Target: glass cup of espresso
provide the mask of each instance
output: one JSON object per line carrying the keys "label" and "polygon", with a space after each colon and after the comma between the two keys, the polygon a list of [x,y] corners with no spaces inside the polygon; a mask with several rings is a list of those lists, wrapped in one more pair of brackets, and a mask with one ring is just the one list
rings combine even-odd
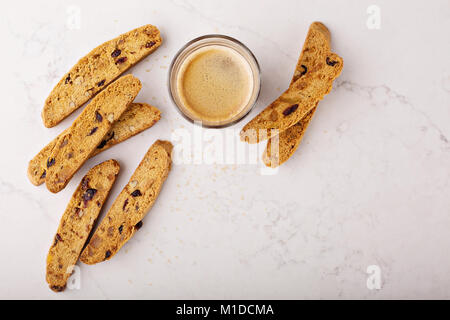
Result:
{"label": "glass cup of espresso", "polygon": [[178,109],[185,118],[192,122],[200,124],[205,127],[216,128],[229,126],[236,123],[248,114],[254,106],[259,94],[261,85],[259,65],[255,57],[247,47],[236,39],[222,35],[205,35],[189,42],[177,53],[172,62],[169,73],[169,89],[171,97]]}

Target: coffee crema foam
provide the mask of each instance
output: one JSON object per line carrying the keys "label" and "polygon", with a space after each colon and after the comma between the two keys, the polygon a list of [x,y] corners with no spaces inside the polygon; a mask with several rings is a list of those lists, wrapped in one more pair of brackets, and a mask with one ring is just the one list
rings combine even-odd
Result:
{"label": "coffee crema foam", "polygon": [[251,99],[254,86],[251,67],[245,58],[233,49],[224,46],[216,45],[210,45],[201,48],[191,53],[182,64],[176,80],[178,92],[184,111],[200,121],[215,122],[227,122],[231,121],[241,113],[246,107]]}

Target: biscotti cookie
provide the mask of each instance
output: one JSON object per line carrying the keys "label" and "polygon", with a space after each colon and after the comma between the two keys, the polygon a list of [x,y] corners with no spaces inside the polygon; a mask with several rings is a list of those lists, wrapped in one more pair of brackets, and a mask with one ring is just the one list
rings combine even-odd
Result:
{"label": "biscotti cookie", "polygon": [[[311,120],[316,108],[314,108],[308,112],[306,116],[300,121],[279,134],[277,142],[276,137],[269,139],[265,150],[263,154],[262,159],[265,165],[269,167],[276,167],[286,162],[295,151],[298,147],[306,131],[308,125]],[[273,144],[278,142],[278,148]]]}
{"label": "biscotti cookie", "polygon": [[315,69],[318,64],[325,59],[331,51],[330,47],[331,37],[330,33],[326,26],[320,22],[313,22],[310,26],[297,63],[290,85],[303,76],[310,70]]}
{"label": "biscotti cookie", "polygon": [[154,26],[150,25],[146,25],[121,35],[114,39],[104,43],[93,50],[80,60],[59,82],[52,91],[46,101],[42,113],[43,122],[46,127],[52,127],[56,125],[95,95],[102,90],[124,72],[154,51],[160,46],[162,41],[159,30]]}
{"label": "biscotti cookie", "polygon": [[[297,80],[308,72],[308,70],[313,70],[317,64],[324,60],[330,52],[330,45],[331,37],[329,31],[326,26],[319,22],[313,22],[310,27],[306,38],[291,81],[291,85]],[[279,166],[290,158],[294,154],[298,147],[315,112],[316,108],[313,108],[304,118],[294,125],[279,134],[278,140],[279,146],[278,150],[273,150],[279,152],[272,152],[272,138],[268,140],[267,146],[263,155],[263,161],[266,166],[273,167]],[[330,81],[330,87],[333,85]]]}
{"label": "biscotti cookie", "polygon": [[142,220],[153,205],[170,170],[171,166],[171,152],[173,147],[170,142],[157,140],[150,148],[139,165],[127,184],[115,200],[111,208],[103,219],[86,247],[81,254],[80,259],[83,263],[89,264],[93,264],[107,260],[116,254],[119,250],[134,234],[142,225]]}
{"label": "biscotti cookie", "polygon": [[139,80],[131,75],[127,75],[118,79],[97,95],[76,119],[66,133],[59,138],[47,163],[47,171],[45,179],[48,190],[54,193],[58,192],[64,188],[72,177],[96,149],[110,130],[115,120],[120,118],[129,105],[135,98],[142,86]]}
{"label": "biscotti cookie", "polygon": [[150,105],[143,103],[132,103],[117,121],[114,122],[111,129],[94,151],[91,157],[92,157],[129,138],[148,128],[152,127],[161,117],[161,113],[159,109]]}
{"label": "biscotti cookie", "polygon": [[52,290],[58,292],[64,290],[68,279],[72,272],[72,268],[76,263],[95,222],[120,170],[119,164],[114,160],[108,160],[96,166],[89,170],[74,193],[62,217],[52,245],[49,250],[47,258],[46,276],[46,280]]}
{"label": "biscotti cookie", "polygon": [[[97,147],[90,157],[92,157],[105,150],[153,126],[156,122],[160,120],[161,113],[156,107],[143,103],[131,103],[127,109],[118,120],[113,123],[112,127]],[[28,171],[27,171],[29,179],[34,185],[38,186],[45,182],[45,179],[47,167],[47,161],[49,161],[51,153],[59,138],[67,133],[67,129],[46,146],[29,162]]]}
{"label": "biscotti cookie", "polygon": [[343,65],[343,59],[333,52],[327,55],[324,61],[320,61],[313,69],[304,76],[295,81],[286,91],[246,125],[245,125],[240,134],[241,140],[250,143],[256,143],[269,138],[280,133],[298,122],[310,111],[317,106],[318,102],[331,90],[329,83],[333,81],[341,72]]}

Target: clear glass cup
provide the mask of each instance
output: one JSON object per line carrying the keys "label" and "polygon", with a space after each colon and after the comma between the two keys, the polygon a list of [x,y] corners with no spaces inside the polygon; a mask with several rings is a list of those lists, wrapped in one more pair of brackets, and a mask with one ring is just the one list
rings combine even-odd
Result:
{"label": "clear glass cup", "polygon": [[[223,128],[234,124],[243,119],[251,110],[255,104],[259,95],[261,84],[261,73],[257,60],[251,51],[241,42],[229,36],[214,34],[197,37],[190,41],[179,50],[172,61],[169,71],[169,92],[171,97],[179,112],[188,120],[196,124],[200,124],[204,127],[213,128]],[[242,57],[248,64],[252,74],[252,91],[247,104],[242,108],[240,112],[227,120],[217,121],[206,121],[197,117],[188,110],[180,97],[178,87],[178,78],[181,67],[186,59],[198,50],[209,46],[223,46],[232,49]]]}

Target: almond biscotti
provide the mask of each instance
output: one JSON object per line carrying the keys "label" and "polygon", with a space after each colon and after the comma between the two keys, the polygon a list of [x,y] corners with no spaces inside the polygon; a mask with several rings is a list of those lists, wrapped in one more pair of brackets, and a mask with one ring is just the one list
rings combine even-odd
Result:
{"label": "almond biscotti", "polygon": [[[326,26],[319,22],[313,22],[310,27],[306,38],[291,81],[291,85],[297,80],[308,72],[308,70],[312,70],[322,61],[326,60],[326,56],[330,53],[330,44],[331,38],[330,33]],[[298,147],[315,112],[316,108],[313,108],[304,118],[294,125],[279,134],[278,141],[279,145],[278,152],[272,152],[272,139],[269,139],[262,159],[266,166],[273,167],[279,166],[290,158],[294,154]],[[328,84],[332,87],[332,81]]]}
{"label": "almond biscotti", "polygon": [[89,264],[93,264],[107,260],[116,254],[119,250],[134,234],[142,225],[142,220],[153,205],[171,168],[171,154],[173,146],[170,142],[157,140],[150,148],[127,184],[115,200],[111,208],[103,219],[86,247],[81,254],[80,259],[83,263]]}
{"label": "almond biscotti", "polygon": [[286,91],[246,125],[245,125],[240,134],[241,140],[250,143],[257,143],[280,133],[298,122],[310,111],[315,107],[324,96],[330,92],[331,88],[329,84],[340,74],[343,66],[343,59],[334,53],[330,53],[321,61],[308,73],[294,82]]}
{"label": "almond biscotti", "polygon": [[114,39],[106,42],[94,49],[79,61],[59,82],[54,88],[46,100],[42,113],[42,119],[46,127],[52,127],[56,125],[102,90],[124,72],[154,51],[161,45],[162,41],[159,30],[154,26],[150,25],[146,25],[121,35]]}
{"label": "almond biscotti", "polygon": [[[112,127],[97,147],[90,157],[92,157],[105,150],[153,126],[156,122],[160,120],[161,113],[156,107],[143,103],[132,103],[119,119],[113,123]],[[27,171],[29,179],[34,185],[38,186],[45,182],[46,171],[48,162],[53,149],[60,137],[66,134],[68,129],[67,129],[46,146],[29,162],[28,171]]]}
{"label": "almond biscotti", "polygon": [[46,280],[52,290],[58,292],[64,290],[68,279],[72,272],[72,268],[76,263],[95,222],[120,170],[119,164],[114,160],[108,160],[96,166],[89,170],[74,193],[62,217],[52,245],[49,250],[47,258],[46,276]]}
{"label": "almond biscotti", "polygon": [[97,95],[76,119],[66,133],[60,137],[54,147],[47,163],[47,170],[45,179],[48,190],[54,193],[58,192],[64,188],[72,177],[97,148],[111,128],[116,119],[120,118],[129,105],[136,97],[142,86],[140,80],[131,75],[127,75],[118,79]]}

